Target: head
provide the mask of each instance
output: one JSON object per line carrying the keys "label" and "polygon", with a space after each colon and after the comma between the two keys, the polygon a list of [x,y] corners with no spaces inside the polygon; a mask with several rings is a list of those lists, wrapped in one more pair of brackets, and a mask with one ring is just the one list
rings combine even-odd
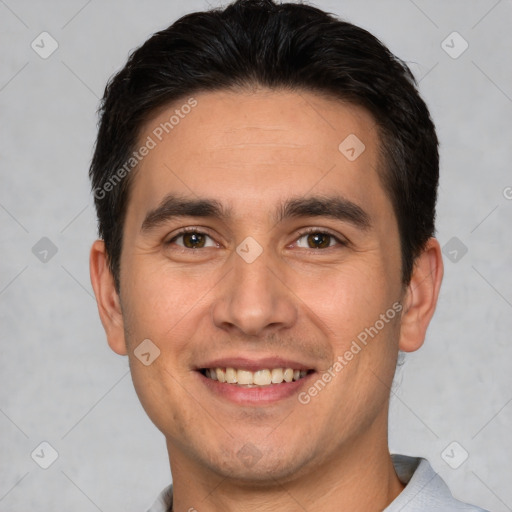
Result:
{"label": "head", "polygon": [[[435,129],[409,69],[369,32],[305,4],[275,4],[269,0],[240,0],[222,9],[190,14],[155,35],[132,53],[125,67],[108,82],[101,106],[99,131],[90,170],[101,235],[91,251],[91,274],[101,317],[112,350],[129,356],[135,388],[149,416],[166,437],[171,458],[197,465],[214,474],[254,481],[300,474],[363,446],[363,440],[385,438],[389,392],[399,350],[410,351],[420,348],[435,305],[443,273],[439,245],[433,237],[439,162]],[[280,368],[296,370],[295,382],[257,389],[218,383],[210,369],[239,368],[227,378],[268,379],[268,372],[250,373],[270,368],[278,381]]]}

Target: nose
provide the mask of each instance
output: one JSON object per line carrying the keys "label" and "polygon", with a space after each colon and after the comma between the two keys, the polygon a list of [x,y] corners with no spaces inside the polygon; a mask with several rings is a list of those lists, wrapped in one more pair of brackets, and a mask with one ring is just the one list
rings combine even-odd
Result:
{"label": "nose", "polygon": [[283,271],[279,273],[278,264],[264,251],[256,260],[249,263],[236,253],[232,255],[232,268],[217,286],[217,295],[212,306],[212,318],[215,326],[233,334],[242,334],[250,336],[260,336],[283,329],[289,328],[297,321],[297,306],[295,302],[293,293],[286,285]]}

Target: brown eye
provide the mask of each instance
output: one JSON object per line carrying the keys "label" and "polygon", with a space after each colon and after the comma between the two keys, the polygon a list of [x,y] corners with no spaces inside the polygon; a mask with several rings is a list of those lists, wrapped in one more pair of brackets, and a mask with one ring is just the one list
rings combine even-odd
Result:
{"label": "brown eye", "polygon": [[184,246],[191,249],[204,247],[205,243],[205,235],[198,233],[187,233],[183,235],[182,234]]}
{"label": "brown eye", "polygon": [[323,249],[331,247],[336,245],[336,241],[339,245],[344,245],[338,238],[331,234],[326,232],[316,231],[310,231],[302,234],[297,240],[296,245],[301,248],[312,249]]}
{"label": "brown eye", "polygon": [[307,236],[307,240],[309,248],[322,248],[329,247],[332,236],[328,234],[324,233],[313,233],[308,235]]}
{"label": "brown eye", "polygon": [[172,245],[174,244],[187,249],[198,249],[208,247],[215,247],[216,245],[209,235],[198,231],[182,231],[182,232],[177,234],[177,235],[167,242],[167,245]]}

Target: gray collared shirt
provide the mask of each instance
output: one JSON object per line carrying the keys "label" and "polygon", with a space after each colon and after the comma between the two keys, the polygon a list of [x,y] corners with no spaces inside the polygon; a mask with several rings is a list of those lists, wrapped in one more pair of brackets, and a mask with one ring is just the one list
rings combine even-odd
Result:
{"label": "gray collared shirt", "polygon": [[[457,500],[453,497],[447,485],[433,469],[426,459],[393,454],[392,458],[398,477],[406,486],[402,492],[383,512],[447,512],[451,511],[474,512],[488,512],[478,507],[473,506]],[[161,493],[147,512],[170,512],[172,504],[172,485],[168,485]]]}

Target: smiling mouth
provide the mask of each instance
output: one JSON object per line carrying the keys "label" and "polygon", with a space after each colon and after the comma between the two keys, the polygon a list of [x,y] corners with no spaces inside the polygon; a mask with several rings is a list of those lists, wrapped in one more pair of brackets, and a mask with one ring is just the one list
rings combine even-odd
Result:
{"label": "smiling mouth", "polygon": [[212,380],[244,387],[253,387],[268,386],[274,384],[288,383],[299,380],[307,376],[308,374],[313,372],[313,370],[300,370],[289,368],[283,368],[263,369],[255,371],[250,371],[243,369],[238,369],[229,367],[225,368],[216,367],[218,368],[204,368],[200,370],[201,374]]}

